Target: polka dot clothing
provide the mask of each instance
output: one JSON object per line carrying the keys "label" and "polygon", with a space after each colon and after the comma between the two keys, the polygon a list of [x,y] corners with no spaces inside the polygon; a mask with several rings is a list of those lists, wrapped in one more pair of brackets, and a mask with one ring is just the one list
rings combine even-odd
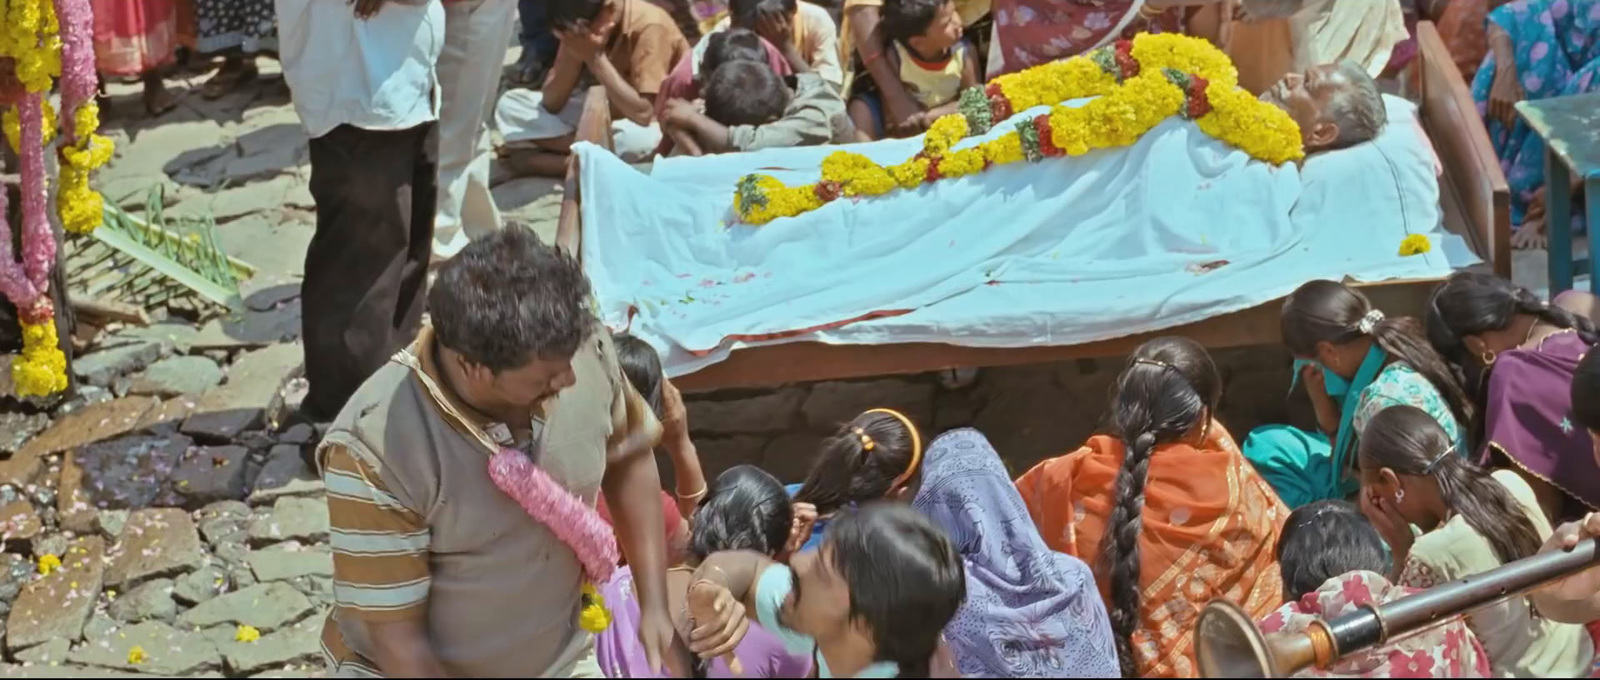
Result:
{"label": "polka dot clothing", "polygon": [[273,0],[195,0],[198,39],[196,45],[199,52],[210,53],[241,48],[245,53],[276,52],[278,36]]}

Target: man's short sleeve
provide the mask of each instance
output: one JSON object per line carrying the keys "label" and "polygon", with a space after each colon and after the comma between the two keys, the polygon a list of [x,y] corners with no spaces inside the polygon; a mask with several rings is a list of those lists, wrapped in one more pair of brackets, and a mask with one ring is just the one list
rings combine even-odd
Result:
{"label": "man's short sleeve", "polygon": [[742,125],[729,127],[728,145],[740,151],[820,145],[829,143],[835,136],[834,117],[846,113],[845,105],[833,88],[814,72],[796,75],[796,88],[790,103],[780,120],[758,126]]}
{"label": "man's short sleeve", "polygon": [[654,95],[660,92],[662,82],[669,74],[671,70],[687,51],[687,42],[674,25],[651,21],[641,26],[633,42],[633,49],[630,55],[629,80],[631,85],[640,96]]}
{"label": "man's short sleeve", "polygon": [[785,627],[779,620],[779,612],[793,589],[793,572],[787,565],[773,564],[766,567],[759,577],[755,586],[755,598],[757,621],[765,630],[775,635],[791,654],[810,654],[815,650],[816,640]]}
{"label": "man's short sleeve", "polygon": [[333,554],[335,603],[341,615],[360,620],[401,620],[425,616],[430,583],[429,550],[431,535],[423,515],[405,506],[390,492],[373,466],[339,444],[325,444],[322,453],[330,526],[330,541]]}

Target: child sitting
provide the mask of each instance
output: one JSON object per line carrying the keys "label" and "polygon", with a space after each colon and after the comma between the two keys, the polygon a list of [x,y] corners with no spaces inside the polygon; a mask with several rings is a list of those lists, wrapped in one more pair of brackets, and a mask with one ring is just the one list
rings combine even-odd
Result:
{"label": "child sitting", "polygon": [[831,87],[813,72],[798,72],[790,86],[765,63],[759,61],[737,60],[724,63],[707,77],[704,89],[705,109],[704,114],[686,100],[669,101],[662,120],[675,141],[681,141],[684,152],[692,155],[849,142],[853,139],[852,127],[843,102]]}
{"label": "child sitting", "polygon": [[1390,560],[1383,539],[1354,504],[1340,500],[1325,500],[1311,503],[1290,513],[1281,531],[1276,553],[1282,575],[1285,601],[1292,602],[1317,589],[1330,580],[1352,571],[1363,570],[1386,575],[1390,570]]}
{"label": "child sitting", "polygon": [[[961,89],[979,84],[976,56],[962,38],[963,26],[953,0],[898,0],[885,3],[882,10],[881,31],[893,49],[884,52],[911,98],[922,108],[912,127],[922,129],[941,116],[957,112]],[[876,92],[857,93],[848,106],[858,140],[871,141],[883,137],[885,133],[881,98]]]}
{"label": "child sitting", "polygon": [[[779,76],[787,76],[793,73],[782,51],[751,29],[737,27],[731,30],[723,30],[708,35],[695,44],[692,52],[685,55],[662,82],[655,105],[657,118],[664,119],[667,102],[677,99],[693,102],[701,98],[705,80],[723,63],[737,59],[767,62]],[[668,130],[663,130],[667,134],[658,150],[661,155],[668,155],[674,148],[675,142]]]}
{"label": "child sitting", "polygon": [[748,630],[744,617],[775,634],[792,653],[815,653],[818,677],[929,677],[942,632],[966,597],[964,562],[945,533],[915,509],[901,504],[876,502],[835,520],[820,548],[799,553],[786,566],[759,552],[718,552],[707,557],[696,570],[688,596],[688,609],[694,628],[689,647],[703,658],[716,658],[733,651]]}
{"label": "child sitting", "polygon": [[[1263,633],[1301,633],[1319,619],[1326,620],[1369,606],[1377,606],[1411,594],[1413,590],[1391,584],[1382,574],[1388,572],[1390,560],[1380,535],[1355,505],[1341,500],[1324,500],[1305,505],[1291,513],[1283,526],[1276,552],[1282,573],[1286,603],[1259,623]],[[1330,669],[1302,671],[1299,677],[1488,677],[1490,670],[1487,654],[1463,618],[1456,617],[1439,625],[1392,640],[1383,645],[1342,656]]]}
{"label": "child sitting", "polygon": [[505,162],[518,175],[563,176],[588,90],[579,86],[585,73],[604,86],[612,114],[612,144],[617,156],[630,163],[646,160],[660,144],[662,132],[656,120],[654,99],[672,66],[689,51],[689,44],[668,13],[647,0],[549,0],[546,20],[560,38],[560,49],[540,91],[518,88],[504,93],[495,109],[495,123],[506,143]]}

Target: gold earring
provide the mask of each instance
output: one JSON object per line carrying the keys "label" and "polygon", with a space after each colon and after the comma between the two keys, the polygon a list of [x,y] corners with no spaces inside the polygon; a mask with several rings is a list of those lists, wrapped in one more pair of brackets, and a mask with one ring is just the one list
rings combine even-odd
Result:
{"label": "gold earring", "polygon": [[1480,354],[1480,360],[1485,367],[1492,366],[1495,362],[1497,358],[1497,354],[1486,349]]}

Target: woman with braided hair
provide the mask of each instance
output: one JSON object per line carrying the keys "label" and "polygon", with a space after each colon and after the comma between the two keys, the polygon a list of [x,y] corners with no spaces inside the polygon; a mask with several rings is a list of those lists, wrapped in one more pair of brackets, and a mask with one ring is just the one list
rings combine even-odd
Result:
{"label": "woman with braided hair", "polygon": [[1504,279],[1484,274],[1456,273],[1435,291],[1427,312],[1427,333],[1434,347],[1473,379],[1484,421],[1477,458],[1479,464],[1506,466],[1519,472],[1534,490],[1548,519],[1573,518],[1600,507],[1600,473],[1586,429],[1574,421],[1570,387],[1579,362],[1600,337],[1590,319],[1570,312],[1566,305],[1583,306],[1590,296],[1570,293],[1553,305]]}
{"label": "woman with braided hair", "polygon": [[1388,317],[1357,290],[1336,281],[1316,280],[1303,284],[1288,297],[1280,314],[1283,341],[1294,357],[1294,381],[1303,382],[1316,414],[1317,430],[1309,432],[1289,425],[1266,425],[1251,432],[1244,443],[1244,453],[1291,509],[1319,500],[1346,499],[1357,489],[1353,451],[1369,420],[1381,409],[1400,404],[1416,406],[1436,418],[1462,452],[1467,450],[1464,438],[1474,421],[1474,408],[1448,365],[1429,344],[1418,321],[1405,317]]}
{"label": "woman with braided hair", "polygon": [[1123,677],[1195,677],[1193,631],[1200,609],[1213,598],[1229,598],[1258,620],[1275,610],[1282,602],[1282,582],[1273,547],[1287,510],[1235,447],[1230,436],[1213,416],[1221,395],[1221,379],[1203,347],[1185,338],[1167,337],[1149,341],[1137,349],[1115,384],[1107,435],[1093,436],[1079,451],[1040,463],[1016,481],[1017,488],[1048,547],[1091,564],[1107,607]]}

